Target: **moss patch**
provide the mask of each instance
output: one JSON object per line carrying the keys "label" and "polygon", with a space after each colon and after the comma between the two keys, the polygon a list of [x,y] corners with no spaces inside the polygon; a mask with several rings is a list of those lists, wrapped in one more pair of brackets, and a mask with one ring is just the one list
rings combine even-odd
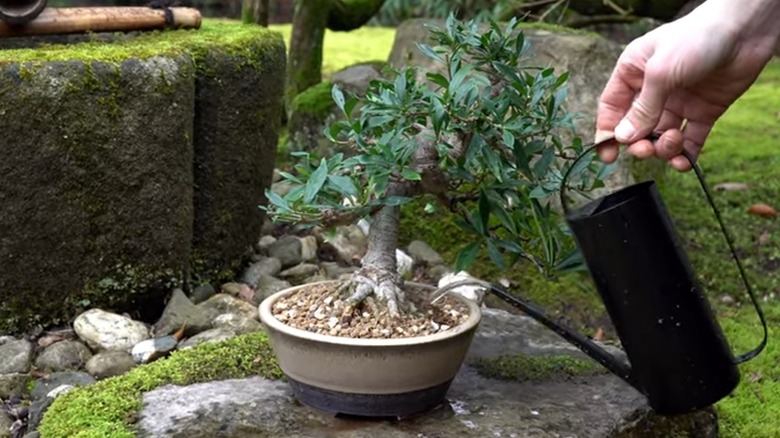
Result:
{"label": "moss patch", "polygon": [[292,112],[306,114],[319,118],[322,118],[328,114],[331,109],[335,106],[332,96],[332,89],[333,83],[325,81],[308,88],[296,96],[292,103]]}
{"label": "moss patch", "polygon": [[76,389],[57,398],[47,411],[39,428],[42,438],[73,437],[117,438],[136,436],[131,428],[137,413],[142,406],[142,394],[165,384],[186,385],[210,381],[245,377],[255,375],[280,380],[283,376],[277,365],[265,333],[251,333],[220,342],[200,345],[192,349],[177,351],[167,358],[134,369],[126,374],[98,382],[92,385]]}
{"label": "moss patch", "polygon": [[512,355],[503,355],[495,357],[476,359],[472,364],[481,376],[494,379],[517,381],[533,381],[599,374],[608,372],[592,360],[579,359],[571,356],[560,355],[546,356]]}
{"label": "moss patch", "polygon": [[53,44],[35,48],[0,50],[0,63],[33,63],[76,60],[118,63],[129,58],[146,59],[161,55],[166,56],[179,55],[183,53],[200,54],[215,47],[230,48],[230,54],[247,54],[246,59],[253,59],[259,43],[273,45],[280,43],[282,36],[277,32],[256,25],[244,25],[235,20],[217,19],[203,19],[201,29],[154,31],[139,33],[128,38],[122,34],[117,34],[117,38],[114,42],[93,41],[68,44]]}

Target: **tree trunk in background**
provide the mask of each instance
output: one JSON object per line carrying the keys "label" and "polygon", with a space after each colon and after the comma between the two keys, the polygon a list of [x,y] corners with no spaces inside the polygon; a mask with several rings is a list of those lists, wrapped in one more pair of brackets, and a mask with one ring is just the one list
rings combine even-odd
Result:
{"label": "tree trunk in background", "polygon": [[295,0],[288,60],[288,73],[285,100],[288,116],[292,101],[298,94],[308,88],[321,82],[321,76],[324,34],[326,28],[339,31],[349,31],[360,27],[370,20],[378,11],[383,4],[385,0]]}
{"label": "tree trunk in background", "polygon": [[288,60],[287,81],[285,96],[286,108],[289,114],[292,101],[300,92],[321,81],[321,74],[324,36],[327,20],[329,0],[295,0]]}
{"label": "tree trunk in background", "polygon": [[242,9],[242,22],[247,24],[252,23],[267,27],[269,22],[269,0],[243,0]]}

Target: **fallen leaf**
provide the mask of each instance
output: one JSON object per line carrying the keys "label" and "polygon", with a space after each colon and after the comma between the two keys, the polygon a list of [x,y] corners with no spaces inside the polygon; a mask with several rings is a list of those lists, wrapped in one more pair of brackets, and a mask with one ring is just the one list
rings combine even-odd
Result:
{"label": "fallen leaf", "polygon": [[777,212],[772,206],[762,203],[757,203],[750,206],[748,210],[749,213],[758,216],[769,218],[773,218],[777,216]]}
{"label": "fallen leaf", "polygon": [[749,382],[754,383],[761,381],[763,378],[763,374],[759,371],[752,371],[748,377]]}
{"label": "fallen leaf", "polygon": [[713,188],[718,191],[739,191],[748,190],[749,188],[748,184],[744,183],[734,182],[726,182],[724,183],[716,184]]}
{"label": "fallen leaf", "polygon": [[594,340],[597,341],[601,341],[603,338],[604,337],[604,333],[602,329],[598,327],[593,337]]}

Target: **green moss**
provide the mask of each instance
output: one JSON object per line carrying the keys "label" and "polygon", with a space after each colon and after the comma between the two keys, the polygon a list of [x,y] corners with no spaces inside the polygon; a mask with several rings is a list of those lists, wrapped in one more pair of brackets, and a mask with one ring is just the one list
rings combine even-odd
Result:
{"label": "green moss", "polygon": [[92,41],[69,44],[55,44],[26,49],[9,49],[0,51],[0,63],[36,63],[58,61],[80,60],[85,62],[96,61],[108,63],[119,63],[129,58],[146,59],[158,56],[189,54],[203,55],[213,47],[219,47],[223,50],[228,48],[231,55],[244,54],[247,61],[256,58],[253,54],[258,44],[276,45],[282,42],[280,34],[259,26],[244,25],[235,20],[215,19],[204,19],[200,29],[155,31],[141,33],[131,38],[118,37],[116,41],[109,43]]}
{"label": "green moss", "polygon": [[115,438],[136,436],[130,428],[142,404],[142,394],[165,384],[186,385],[210,381],[244,377],[255,375],[280,380],[283,376],[277,365],[265,333],[251,333],[217,343],[202,344],[192,349],[176,351],[168,358],[138,367],[123,375],[101,381],[89,386],[78,388],[57,398],[47,411],[39,428],[42,438],[75,437]]}
{"label": "green moss", "polygon": [[592,360],[579,359],[571,356],[558,355],[544,356],[512,355],[503,355],[490,358],[478,358],[472,364],[481,376],[500,380],[525,381],[533,381],[607,373],[605,369]]}
{"label": "green moss", "polygon": [[329,82],[322,82],[305,90],[295,97],[292,103],[292,111],[311,115],[315,117],[325,117],[331,109],[335,105],[331,94],[333,84]]}

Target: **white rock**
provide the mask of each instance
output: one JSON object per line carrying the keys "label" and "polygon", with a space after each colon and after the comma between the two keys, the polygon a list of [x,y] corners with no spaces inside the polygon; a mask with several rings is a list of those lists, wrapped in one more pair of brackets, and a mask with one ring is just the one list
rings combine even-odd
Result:
{"label": "white rock", "polygon": [[370,224],[365,218],[361,218],[358,222],[357,225],[364,235],[368,236],[370,228]]}
{"label": "white rock", "polygon": [[72,385],[64,384],[53,389],[46,394],[47,395],[45,396],[53,399],[60,395],[68,392],[76,388]]}
{"label": "white rock", "polygon": [[403,277],[410,273],[412,269],[414,262],[412,258],[400,249],[396,249],[397,271],[399,275]]}
{"label": "white rock", "polygon": [[[455,288],[448,291],[448,293],[456,293],[468,299],[481,304],[485,294],[486,290],[484,287],[468,285],[464,285]],[[450,273],[443,276],[438,282],[438,287],[442,287],[452,283],[468,280],[473,280],[477,279],[465,271],[460,271],[457,273]]]}
{"label": "white rock", "polygon": [[96,351],[105,350],[121,350],[129,352],[138,343],[149,338],[150,336],[148,327],[143,323],[124,316],[98,309],[91,309],[79,315],[75,320],[73,324],[76,334],[91,348]]}

